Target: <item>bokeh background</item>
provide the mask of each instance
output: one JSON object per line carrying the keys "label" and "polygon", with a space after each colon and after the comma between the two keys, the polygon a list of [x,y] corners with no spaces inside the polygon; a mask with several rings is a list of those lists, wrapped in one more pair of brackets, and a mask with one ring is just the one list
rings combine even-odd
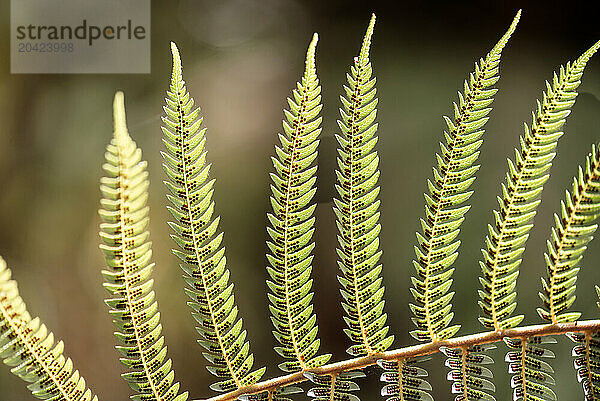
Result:
{"label": "bokeh background", "polygon": [[[498,92],[482,149],[481,168],[474,186],[473,206],[463,227],[461,253],[456,263],[454,311],[465,335],[482,329],[477,321],[478,258],[501,180],[520,133],[553,70],[576,57],[600,38],[600,20],[591,2],[447,2],[443,3],[264,0],[186,0],[152,3],[152,73],[148,75],[11,75],[9,68],[9,1],[0,4],[0,250],[9,264],[32,314],[41,316],[57,337],[66,340],[66,352],[102,400],[126,400],[130,391],[118,375],[123,371],[114,348],[113,328],[105,307],[100,271],[104,264],[98,245],[98,183],[105,146],[111,135],[111,103],[115,89],[125,90],[130,132],[143,150],[150,169],[151,236],[154,248],[156,288],[165,334],[178,379],[195,399],[214,395],[207,387],[212,381],[204,364],[182,288],[183,281],[171,249],[160,156],[160,114],[170,75],[169,40],[177,41],[182,54],[188,87],[202,109],[208,130],[208,150],[216,180],[216,199],[238,302],[258,366],[269,366],[266,377],[278,375],[267,309],[265,255],[269,160],[281,122],[286,97],[302,72],[304,52],[313,32],[320,32],[316,61],[323,88],[324,126],[320,150],[314,289],[323,351],[331,352],[338,361],[349,343],[342,333],[343,323],[336,278],[334,217],[332,211],[336,125],[338,97],[352,58],[358,51],[371,11],[379,15],[371,54],[379,89],[383,265],[389,321],[397,347],[414,343],[407,333],[413,328],[407,306],[411,298],[408,291],[418,218],[423,215],[423,195],[444,125],[441,116],[447,114],[475,60],[485,55],[505,30],[519,7],[524,9],[520,25],[504,53]],[[521,268],[518,312],[526,314],[525,323],[537,323],[539,277],[544,274],[543,251],[559,201],[593,142],[600,140],[600,59],[599,55],[589,65],[573,115],[568,121]],[[575,308],[591,319],[598,316],[593,286],[600,283],[600,242],[592,243],[582,266]],[[559,384],[555,390],[562,400],[582,399],[572,366],[569,340],[559,337],[555,367]],[[0,400],[24,401],[33,399],[21,381],[0,366]],[[437,400],[451,400],[443,359],[437,356],[427,365]],[[503,359],[503,344],[494,356],[498,400],[510,400],[509,379]],[[378,399],[378,371],[370,370],[368,379],[361,381],[365,401]]]}

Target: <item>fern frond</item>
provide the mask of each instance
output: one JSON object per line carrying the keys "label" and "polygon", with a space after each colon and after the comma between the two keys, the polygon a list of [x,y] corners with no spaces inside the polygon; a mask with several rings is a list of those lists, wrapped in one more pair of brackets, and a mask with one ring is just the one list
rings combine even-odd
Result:
{"label": "fern frond", "polygon": [[320,344],[312,299],[312,251],[315,245],[312,241],[315,220],[313,213],[317,204],[312,200],[316,192],[316,168],[313,164],[316,158],[320,132],[321,90],[316,72],[315,53],[318,37],[315,32],[307,52],[305,73],[293,93],[293,98],[288,98],[289,110],[284,110],[283,134],[279,134],[280,146],[275,147],[277,157],[272,157],[275,172],[270,174],[272,180],[270,197],[272,212],[267,215],[271,225],[267,229],[271,241],[266,242],[271,253],[266,255],[270,266],[267,270],[271,279],[266,281],[270,291],[269,295],[271,319],[275,329],[272,333],[281,345],[274,350],[285,359],[279,366],[284,372],[297,372],[321,366],[331,358],[330,354],[317,356]]}
{"label": "fern frond", "polygon": [[539,316],[552,323],[576,321],[582,314],[578,312],[564,313],[575,301],[575,295],[577,275],[580,269],[579,265],[587,248],[587,243],[592,240],[598,224],[592,224],[600,214],[600,153],[596,147],[592,145],[592,151],[586,158],[585,170],[579,167],[578,174],[574,179],[572,193],[566,192],[565,202],[561,201],[561,216],[555,215],[555,226],[552,230],[551,239],[547,241],[548,252],[544,254],[548,273],[547,280],[542,279],[543,292],[538,293],[546,308],[537,308]]}
{"label": "fern frond", "polygon": [[70,401],[97,401],[98,399],[86,386],[86,382],[74,368],[72,360],[63,355],[64,345],[62,341],[55,342],[54,335],[38,318],[31,318],[23,300],[19,295],[17,282],[11,279],[11,272],[3,258],[0,256],[0,358],[10,367],[12,373],[29,383],[28,388],[36,398],[43,400]]}
{"label": "fern frond", "polygon": [[432,389],[431,385],[424,379],[429,375],[426,370],[417,366],[417,364],[431,358],[427,357],[415,357],[417,358],[402,359],[395,361],[378,360],[377,364],[384,370],[380,378],[381,382],[387,383],[381,390],[381,395],[387,397],[386,401],[433,401],[433,397],[429,393]]}
{"label": "fern frond", "polygon": [[486,249],[482,251],[484,260],[480,262],[483,275],[480,279],[482,288],[479,292],[480,299],[479,304],[484,314],[479,319],[483,326],[497,330],[516,327],[522,320],[523,315],[511,316],[516,307],[516,294],[515,290],[521,259],[537,207],[540,203],[539,196],[543,190],[543,186],[549,177],[548,171],[552,164],[558,140],[564,133],[560,131],[576,99],[577,91],[584,69],[588,61],[600,46],[600,40],[574,62],[560,68],[559,74],[554,74],[552,84],[548,83],[542,101],[537,103],[537,109],[533,116],[531,128],[524,123],[524,134],[520,138],[521,150],[515,150],[515,160],[508,160],[509,169],[506,175],[506,183],[501,185],[502,193],[498,198],[499,210],[494,210],[494,223],[488,226],[489,233],[486,238]]}
{"label": "fern frond", "polygon": [[354,58],[354,64],[347,75],[347,85],[343,87],[345,94],[340,96],[342,105],[340,109],[341,119],[337,121],[341,131],[337,136],[338,146],[336,189],[340,199],[334,198],[334,212],[339,233],[338,264],[342,274],[338,278],[342,288],[344,319],[348,327],[344,331],[354,344],[347,351],[351,356],[368,355],[387,350],[394,340],[394,336],[388,336],[387,314],[383,313],[384,303],[384,288],[380,274],[383,267],[378,263],[383,251],[379,250],[380,217],[378,196],[380,191],[378,184],[379,174],[379,156],[374,148],[378,140],[376,116],[378,100],[376,96],[375,79],[369,56],[369,52],[376,18],[373,13],[363,41],[359,56]]}
{"label": "fern frond", "polygon": [[167,92],[165,111],[166,115],[163,119],[163,141],[167,151],[161,153],[165,162],[163,166],[169,180],[164,182],[170,192],[167,196],[172,205],[167,207],[175,219],[169,224],[175,233],[171,235],[178,247],[172,251],[181,261],[181,265],[187,285],[186,292],[192,300],[189,304],[194,318],[199,324],[196,328],[200,336],[199,343],[207,350],[203,354],[210,364],[206,369],[222,380],[210,386],[215,391],[229,391],[252,384],[259,380],[265,372],[265,368],[252,371],[254,359],[249,350],[249,343],[246,339],[247,332],[242,329],[242,320],[239,316],[233,293],[233,284],[229,283],[229,271],[226,267],[225,249],[222,245],[223,233],[217,234],[220,217],[213,217],[215,205],[212,199],[214,180],[209,178],[210,164],[206,163],[205,138],[206,129],[201,129],[203,119],[199,116],[200,108],[194,108],[194,103],[183,82],[181,61],[177,47],[172,42],[173,66],[170,88]]}
{"label": "fern frond", "polygon": [[307,372],[303,375],[308,378],[311,382],[317,386],[308,390],[307,395],[315,401],[360,401],[359,397],[350,392],[359,391],[359,386],[352,380],[359,378],[364,378],[365,374],[360,371],[351,371],[349,372],[344,372],[328,375],[316,375],[311,372]]}
{"label": "fern frond", "polygon": [[511,381],[511,386],[513,389],[513,401],[524,400],[539,401],[556,400],[556,394],[548,387],[557,383],[552,376],[553,370],[549,363],[539,358],[554,358],[554,353],[544,348],[544,344],[552,344],[557,342],[553,337],[532,337],[520,339],[504,339],[507,346],[515,351],[508,352],[506,356],[506,360],[509,364],[509,373],[513,375]]}
{"label": "fern frond", "polygon": [[103,243],[99,246],[103,252],[109,269],[101,271],[105,281],[104,286],[111,295],[105,302],[110,308],[110,314],[117,329],[115,335],[120,343],[116,348],[124,356],[120,360],[130,371],[121,375],[138,394],[130,396],[134,401],[186,401],[188,393],[179,394],[180,383],[175,383],[171,360],[166,358],[167,348],[161,335],[162,327],[151,276],[155,264],[150,262],[152,254],[147,228],[149,221],[146,203],[148,196],[147,163],[141,160],[141,151],[129,135],[126,126],[123,92],[116,92],[114,103],[114,136],[107,148],[103,168],[107,175],[102,178],[100,188],[103,196],[99,213],[101,217],[100,233]]}
{"label": "fern frond", "polygon": [[574,366],[576,370],[577,380],[582,384],[585,401],[596,401],[600,400],[600,332],[593,333],[568,333],[567,335],[572,341],[576,343],[572,351],[572,355],[574,359]]}
{"label": "fern frond", "polygon": [[499,67],[502,51],[513,33],[520,18],[520,10],[512,22],[509,29],[483,60],[475,64],[475,70],[464,83],[464,94],[459,93],[459,102],[454,104],[454,120],[444,116],[449,131],[444,131],[445,143],[440,143],[441,153],[436,154],[437,168],[433,168],[433,179],[427,181],[430,194],[425,194],[426,205],[424,218],[420,220],[422,232],[417,232],[418,244],[415,248],[416,259],[413,263],[416,270],[416,276],[412,277],[412,293],[417,304],[409,304],[414,316],[413,321],[418,328],[410,333],[417,340],[434,342],[453,337],[459,329],[460,325],[450,325],[454,315],[451,302],[455,292],[449,292],[452,284],[453,265],[458,255],[460,227],[470,206],[464,204],[474,192],[469,190],[475,179],[474,175],[479,168],[475,163],[478,157],[485,125],[489,118],[493,97],[498,90],[492,87],[499,79]]}
{"label": "fern frond", "polygon": [[454,349],[450,349],[445,347],[440,349],[447,357],[446,364],[451,370],[448,374],[448,380],[453,381],[452,389],[452,393],[456,394],[455,401],[477,400],[482,401],[493,401],[496,399],[488,392],[495,392],[495,387],[491,380],[493,376],[492,371],[483,365],[489,365],[494,363],[493,359],[484,353],[489,350],[496,348],[494,344],[482,344],[473,346]]}

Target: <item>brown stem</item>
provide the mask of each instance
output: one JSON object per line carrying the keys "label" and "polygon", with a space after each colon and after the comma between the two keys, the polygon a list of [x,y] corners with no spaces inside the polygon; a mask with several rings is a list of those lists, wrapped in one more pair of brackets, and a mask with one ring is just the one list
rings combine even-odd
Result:
{"label": "brown stem", "polygon": [[[535,336],[559,335],[572,332],[577,333],[587,333],[600,331],[600,320],[588,320],[576,322],[527,326],[480,333],[433,342],[406,347],[366,356],[349,359],[321,366],[321,367],[307,370],[318,375],[327,375],[338,374],[345,371],[354,370],[376,364],[378,360],[395,360],[415,357],[439,352],[440,347],[455,348],[467,347],[481,344],[498,342],[506,338],[525,338]],[[307,380],[302,371],[267,380],[207,399],[204,401],[233,401],[243,394],[252,394],[271,390]]]}

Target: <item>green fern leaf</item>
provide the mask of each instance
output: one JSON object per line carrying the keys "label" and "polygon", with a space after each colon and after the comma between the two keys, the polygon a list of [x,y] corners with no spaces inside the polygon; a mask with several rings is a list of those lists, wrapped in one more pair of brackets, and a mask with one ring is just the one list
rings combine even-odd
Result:
{"label": "green fern leaf", "polygon": [[386,324],[387,314],[383,313],[384,303],[384,288],[380,274],[383,267],[378,263],[382,253],[379,249],[380,217],[378,196],[380,189],[378,185],[379,171],[379,157],[374,148],[378,140],[376,119],[378,99],[376,97],[375,79],[369,56],[369,52],[376,18],[373,14],[363,40],[359,56],[354,58],[354,64],[347,75],[348,86],[344,86],[345,95],[340,96],[342,106],[340,110],[341,120],[337,120],[342,134],[336,136],[339,145],[337,161],[338,165],[336,189],[340,199],[334,199],[334,212],[339,233],[338,264],[342,274],[337,278],[342,285],[343,307],[345,314],[344,319],[348,327],[344,331],[354,344],[347,351],[351,356],[369,355],[384,351],[392,344],[394,337],[388,335],[389,328]]}
{"label": "green fern leaf", "polygon": [[284,133],[279,135],[280,146],[276,146],[276,157],[271,157],[276,172],[272,173],[271,198],[272,212],[267,215],[271,225],[267,229],[271,241],[266,242],[271,253],[266,255],[271,267],[266,267],[272,281],[268,281],[271,319],[275,329],[274,336],[281,345],[274,350],[285,359],[279,366],[284,372],[297,372],[321,366],[329,360],[331,354],[317,356],[320,344],[312,300],[313,296],[311,279],[314,242],[311,242],[314,231],[314,211],[317,205],[312,200],[316,192],[316,166],[312,166],[316,158],[320,132],[321,90],[315,68],[315,53],[318,37],[315,33],[307,51],[305,73],[293,93],[293,98],[287,98],[290,110],[285,110],[283,123]]}
{"label": "green fern leaf", "polygon": [[584,393],[584,399],[587,401],[596,401],[600,400],[600,331],[593,333],[568,333],[567,335],[572,341],[576,343],[572,351],[572,355],[574,359],[574,364],[576,371],[577,379],[582,385]]}
{"label": "green fern leaf", "polygon": [[561,216],[555,215],[555,226],[552,230],[551,239],[547,241],[548,252],[544,254],[548,273],[547,280],[542,279],[542,285],[544,292],[539,293],[545,307],[537,310],[540,317],[552,323],[569,322],[577,320],[582,314],[577,312],[564,313],[575,301],[576,282],[580,264],[588,242],[592,239],[597,227],[593,222],[598,218],[600,211],[600,153],[596,147],[592,145],[592,151],[586,158],[585,172],[580,166],[578,174],[574,179],[572,194],[567,191],[565,201],[561,201]]}
{"label": "green fern leaf", "polygon": [[561,67],[559,74],[554,74],[552,85],[547,82],[547,91],[543,96],[543,100],[537,103],[537,112],[533,114],[533,121],[530,129],[525,123],[525,134],[520,137],[521,151],[515,150],[515,161],[508,160],[509,170],[506,176],[506,184],[502,184],[502,196],[498,198],[500,209],[494,211],[494,224],[488,226],[489,232],[486,238],[486,249],[482,251],[484,257],[480,264],[483,274],[480,280],[483,288],[479,292],[481,300],[479,304],[484,313],[479,319],[483,326],[497,330],[516,327],[523,319],[523,315],[511,316],[516,307],[516,294],[515,290],[521,259],[530,230],[534,226],[530,222],[536,214],[536,209],[540,202],[538,198],[543,190],[543,186],[549,177],[548,171],[552,164],[558,140],[563,134],[560,130],[569,114],[577,96],[576,89],[580,84],[584,69],[588,61],[600,46],[600,40],[573,63],[568,63],[565,68]]}
{"label": "green fern leaf", "polygon": [[307,395],[315,401],[360,401],[359,397],[350,392],[359,391],[359,386],[352,380],[359,378],[364,378],[365,374],[361,371],[352,371],[329,375],[316,375],[311,372],[305,372],[304,376],[317,386],[312,388],[307,391]]}
{"label": "green fern leaf", "polygon": [[213,217],[215,204],[212,199],[214,180],[209,179],[210,165],[206,163],[205,140],[206,129],[201,129],[203,119],[199,115],[199,108],[194,108],[194,102],[187,91],[183,80],[181,62],[176,44],[172,43],[173,67],[170,88],[167,92],[163,130],[166,152],[161,152],[165,161],[163,165],[169,180],[164,182],[170,192],[167,196],[173,206],[166,206],[175,220],[169,224],[175,233],[171,236],[178,246],[173,252],[181,261],[185,281],[188,285],[186,292],[192,300],[189,304],[193,311],[193,316],[198,323],[197,330],[200,335],[199,343],[207,350],[203,354],[210,364],[206,369],[222,380],[210,386],[215,391],[231,391],[257,382],[264,374],[265,368],[252,371],[254,359],[250,351],[234,299],[233,284],[229,284],[229,271],[226,267],[225,249],[222,245],[223,234],[218,232],[219,217]]}
{"label": "green fern leaf", "polygon": [[556,396],[549,386],[555,384],[555,380],[552,376],[553,370],[549,363],[541,359],[554,358],[554,353],[544,348],[544,344],[553,344],[557,342],[553,337],[532,337],[521,339],[504,339],[508,347],[515,350],[507,353],[506,360],[509,364],[509,373],[513,374],[511,381],[511,386],[513,389],[513,401],[537,401],[556,400]]}
{"label": "green fern leaf", "polygon": [[433,401],[433,397],[429,393],[432,389],[431,385],[424,379],[429,375],[426,370],[417,366],[420,363],[431,358],[429,357],[418,357],[416,358],[404,359],[397,361],[378,360],[377,364],[384,370],[379,380],[387,384],[381,389],[381,396],[388,397],[385,401]]}
{"label": "green fern leaf", "polygon": [[0,356],[6,365],[10,366],[12,373],[29,383],[28,388],[36,398],[43,400],[80,401],[98,400],[86,386],[85,380],[73,366],[73,361],[63,355],[64,345],[62,341],[55,342],[54,336],[38,318],[32,319],[23,300],[19,295],[17,282],[11,279],[11,271],[7,267],[4,259],[0,257]]}
{"label": "green fern leaf", "polygon": [[121,375],[138,394],[130,396],[134,401],[186,401],[189,393],[179,394],[179,383],[175,383],[171,360],[166,358],[167,349],[164,343],[155,293],[152,289],[153,281],[151,275],[155,264],[150,262],[152,254],[147,228],[149,221],[146,203],[148,196],[147,163],[141,160],[141,151],[129,135],[126,126],[123,92],[117,92],[114,102],[114,136],[107,148],[103,167],[107,175],[101,179],[100,188],[103,196],[99,213],[102,219],[100,235],[103,241],[100,247],[104,253],[109,269],[101,271],[105,280],[104,287],[113,296],[105,301],[110,308],[110,314],[117,329],[115,335],[121,344],[117,348],[122,355],[121,361],[130,371]]}
{"label": "green fern leaf", "polygon": [[478,157],[485,125],[489,118],[490,106],[497,91],[491,87],[499,80],[499,65],[502,51],[515,29],[520,17],[520,10],[505,34],[486,56],[475,65],[475,70],[464,83],[464,94],[459,94],[459,102],[454,104],[454,120],[444,117],[449,130],[444,132],[446,143],[440,145],[442,154],[436,154],[438,168],[433,168],[433,180],[428,180],[429,194],[425,194],[426,204],[426,216],[421,221],[422,233],[417,232],[418,246],[415,246],[416,259],[413,263],[417,274],[412,279],[413,287],[411,291],[416,303],[409,305],[414,315],[413,321],[418,328],[410,333],[417,340],[434,342],[454,336],[461,326],[450,325],[454,315],[451,303],[454,292],[449,292],[452,282],[453,264],[457,257],[460,243],[457,239],[461,225],[470,206],[462,206],[474,192],[468,190],[475,179],[474,175],[480,166],[474,164]]}
{"label": "green fern leaf", "polygon": [[495,387],[491,380],[493,376],[492,371],[484,365],[490,365],[494,363],[493,359],[484,353],[489,350],[496,348],[494,344],[482,344],[478,345],[456,349],[449,349],[442,346],[441,350],[447,357],[446,364],[451,370],[448,375],[448,380],[453,381],[452,389],[452,393],[457,394],[455,401],[477,400],[480,401],[493,401],[496,399],[488,393],[495,391]]}

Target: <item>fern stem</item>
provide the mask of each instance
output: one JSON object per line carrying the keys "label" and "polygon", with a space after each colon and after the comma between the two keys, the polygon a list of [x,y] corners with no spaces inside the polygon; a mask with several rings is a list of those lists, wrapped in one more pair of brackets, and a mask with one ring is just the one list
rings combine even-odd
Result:
{"label": "fern stem", "polygon": [[522,393],[522,400],[528,400],[527,394],[526,375],[526,356],[527,356],[526,352],[527,342],[528,338],[521,338],[521,369],[520,373],[521,377]]}
{"label": "fern stem", "polygon": [[335,394],[336,396],[335,387],[336,383],[337,375],[338,374],[334,373],[330,375],[331,377],[330,396],[330,401],[335,401]]}
{"label": "fern stem", "polygon": [[463,397],[464,401],[469,399],[468,394],[468,389],[467,376],[468,378],[467,369],[467,360],[469,352],[468,347],[465,346],[461,347],[462,352],[461,355],[461,371],[462,375],[461,376]]}
{"label": "fern stem", "polygon": [[399,396],[399,401],[405,401],[403,389],[403,369],[405,361],[405,359],[397,359],[398,367],[398,386],[400,390],[399,391],[398,398]]}
{"label": "fern stem", "polygon": [[[600,331],[600,320],[588,320],[584,321],[543,325],[535,325],[485,332],[422,344],[397,349],[361,357],[354,358],[332,363],[310,370],[315,375],[328,375],[337,374],[341,372],[359,369],[376,364],[378,360],[395,361],[420,356],[433,354],[439,352],[441,347],[452,348],[460,348],[497,342],[507,338],[515,338],[519,339],[540,336],[562,335],[568,333],[589,333]],[[224,394],[210,398],[203,401],[233,401],[243,394],[252,394],[271,390],[280,387],[308,380],[301,371],[267,380]]]}

